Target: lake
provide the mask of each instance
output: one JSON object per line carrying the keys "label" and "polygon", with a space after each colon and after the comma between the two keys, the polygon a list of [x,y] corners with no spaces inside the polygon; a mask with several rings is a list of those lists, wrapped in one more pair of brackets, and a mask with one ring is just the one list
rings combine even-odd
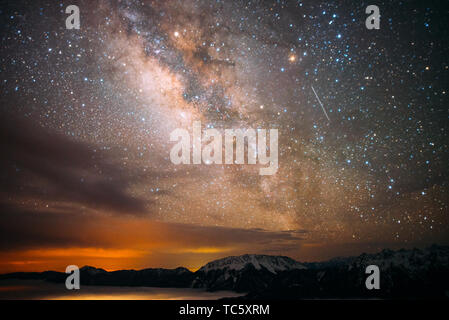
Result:
{"label": "lake", "polygon": [[15,300],[27,299],[38,300],[214,300],[226,297],[237,297],[243,294],[229,291],[208,292],[202,289],[182,288],[132,287],[100,286],[83,286],[78,290],[67,290],[64,283],[51,283],[40,280],[0,280],[0,300],[6,300],[10,299]]}

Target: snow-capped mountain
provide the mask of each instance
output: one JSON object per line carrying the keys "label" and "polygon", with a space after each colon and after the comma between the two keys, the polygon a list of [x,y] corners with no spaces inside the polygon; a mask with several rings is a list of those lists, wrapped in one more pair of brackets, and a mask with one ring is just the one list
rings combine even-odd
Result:
{"label": "snow-capped mountain", "polygon": [[[374,254],[364,254],[354,257],[335,258],[325,262],[301,263],[290,258],[281,256],[253,255],[234,256],[209,262],[196,272],[192,272],[185,268],[167,269],[122,270],[110,271],[87,266],[80,269],[81,285],[138,286],[169,287],[187,288],[188,287],[201,288],[209,290],[230,290],[247,293],[245,299],[262,299],[369,298],[398,299],[413,298],[449,298],[449,246],[433,246],[428,248],[394,251],[386,249]],[[62,272],[46,271],[44,272],[22,272],[0,275],[0,281],[7,279],[40,280],[63,283],[68,275]],[[378,265],[380,272],[380,290],[367,290],[365,283],[367,276],[365,268],[370,265]]]}
{"label": "snow-capped mountain", "polygon": [[[284,298],[288,299],[307,298],[363,297],[368,298],[389,298],[410,297],[417,298],[434,296],[443,297],[449,293],[449,247],[439,246],[432,246],[425,249],[400,250],[394,251],[386,249],[374,254],[363,254],[353,257],[336,258],[325,262],[307,263],[300,263],[287,257],[256,255],[247,255],[235,257],[230,257],[210,262],[196,272],[191,287],[205,288],[209,290],[231,290],[249,293],[248,297],[257,299],[272,298]],[[366,290],[365,281],[367,276],[366,267],[370,265],[377,265],[380,270],[381,290]]]}
{"label": "snow-capped mountain", "polygon": [[[449,297],[449,246],[433,246],[423,249],[400,250],[396,251],[386,249],[374,254],[365,253],[355,257],[336,258],[325,262],[313,263],[305,263],[308,269],[287,271],[276,276],[266,289],[251,293],[250,297],[259,299],[268,298],[356,298],[385,298],[389,299],[402,298],[440,298]],[[365,283],[367,276],[365,268],[370,265],[375,265],[379,267],[380,273],[380,290],[367,290]]]}
{"label": "snow-capped mountain", "polygon": [[449,267],[449,247],[445,246],[438,246],[434,245],[424,249],[419,249],[415,248],[410,250],[403,249],[396,251],[385,249],[377,253],[370,254],[364,253],[358,256],[350,257],[338,257],[325,262],[315,263],[311,263],[305,264],[310,268],[318,269],[319,268],[347,268],[347,270],[363,268],[369,265],[377,265],[382,270],[386,270],[393,267],[396,268],[401,268],[410,272],[415,272],[431,268],[442,267]]}
{"label": "snow-capped mountain", "polygon": [[288,257],[282,256],[256,255],[249,254],[239,256],[232,256],[217,260],[208,263],[199,270],[205,273],[207,273],[213,270],[232,270],[239,271],[243,269],[248,265],[252,265],[257,270],[264,268],[274,274],[280,271],[283,271],[297,269],[305,269],[306,267],[298,262]]}
{"label": "snow-capped mountain", "polygon": [[242,256],[233,256],[218,260],[213,261],[200,268],[195,274],[195,278],[192,283],[192,287],[205,288],[209,290],[232,290],[240,292],[246,292],[265,289],[272,280],[274,276],[282,272],[305,269],[305,266],[290,258],[282,256],[254,255],[247,254]]}

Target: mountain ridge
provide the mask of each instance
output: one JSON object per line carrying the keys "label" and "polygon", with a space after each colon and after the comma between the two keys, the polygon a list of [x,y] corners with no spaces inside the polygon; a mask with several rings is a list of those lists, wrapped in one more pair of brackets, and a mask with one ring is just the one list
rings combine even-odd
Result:
{"label": "mountain ridge", "polygon": [[[449,246],[434,245],[423,249],[402,249],[394,251],[387,249],[372,254],[364,253],[358,256],[338,257],[322,262],[309,262],[301,263],[289,257],[253,254],[226,257],[209,262],[195,272],[183,267],[171,269],[157,268],[149,268],[138,270],[120,270],[110,271],[86,265],[80,269],[81,285],[166,287],[181,288],[201,288],[209,291],[228,290],[245,293],[247,298],[261,299],[270,298],[280,299],[313,298],[333,298],[337,297],[352,298],[404,298],[449,297]],[[35,279],[61,283],[67,278],[67,273],[52,271],[42,272],[19,272],[0,275],[0,279]],[[381,290],[367,290],[365,286],[366,273],[365,268],[372,264],[378,265],[381,272]]]}
{"label": "mountain ridge", "polygon": [[288,269],[292,269],[296,268],[300,269],[302,268],[307,268],[299,262],[289,257],[285,256],[279,256],[256,254],[246,254],[238,256],[231,256],[211,261],[202,267],[197,271],[208,272],[215,269],[222,268],[226,268],[232,270],[240,270],[244,268],[247,264],[251,264],[258,270],[264,267],[271,272],[275,274],[279,271],[284,271]]}

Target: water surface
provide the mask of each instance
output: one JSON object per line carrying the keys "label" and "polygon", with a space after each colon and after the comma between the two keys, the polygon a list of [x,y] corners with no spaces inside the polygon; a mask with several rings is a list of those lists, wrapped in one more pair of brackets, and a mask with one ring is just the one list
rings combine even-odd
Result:
{"label": "water surface", "polygon": [[40,280],[0,280],[0,299],[14,299],[75,300],[213,300],[228,297],[235,297],[243,295],[241,294],[229,291],[208,292],[202,289],[182,288],[133,287],[101,286],[81,286],[80,290],[67,290],[64,283],[51,283]]}

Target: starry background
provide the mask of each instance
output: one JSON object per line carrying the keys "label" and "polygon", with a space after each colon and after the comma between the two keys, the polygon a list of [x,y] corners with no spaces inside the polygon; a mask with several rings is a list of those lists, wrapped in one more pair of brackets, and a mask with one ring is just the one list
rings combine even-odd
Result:
{"label": "starry background", "polygon": [[[385,248],[420,247],[434,243],[447,244],[449,239],[448,203],[449,31],[447,2],[443,1],[195,1],[1,1],[0,17],[2,26],[0,71],[2,155],[1,159],[0,266],[1,271],[63,269],[69,264],[91,264],[108,269],[182,265],[194,269],[212,259],[234,254],[261,253],[288,255],[301,261],[321,260],[341,255],[375,251]],[[279,130],[279,170],[273,176],[260,176],[256,165],[173,165],[169,160],[169,133],[177,127],[190,130],[193,120],[201,120],[204,128],[275,128]],[[65,29],[66,6],[76,3],[81,11],[81,30]],[[366,6],[378,4],[381,16],[380,30],[366,30]],[[313,87],[328,114],[327,118],[314,94]]]}

